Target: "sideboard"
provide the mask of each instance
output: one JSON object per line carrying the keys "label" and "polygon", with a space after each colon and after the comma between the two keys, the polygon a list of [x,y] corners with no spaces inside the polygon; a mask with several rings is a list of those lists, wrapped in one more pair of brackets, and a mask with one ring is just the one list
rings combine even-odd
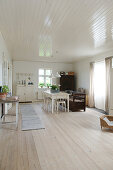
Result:
{"label": "sideboard", "polygon": [[35,100],[35,96],[34,85],[26,85],[28,86],[21,85],[17,85],[16,88],[16,95],[19,96],[19,101],[22,102],[33,102]]}

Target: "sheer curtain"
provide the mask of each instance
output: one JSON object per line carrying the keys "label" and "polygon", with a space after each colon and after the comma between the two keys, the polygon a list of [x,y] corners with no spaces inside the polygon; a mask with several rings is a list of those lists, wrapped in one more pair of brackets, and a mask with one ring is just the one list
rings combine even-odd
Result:
{"label": "sheer curtain", "polygon": [[89,97],[89,105],[88,103],[89,107],[95,107],[94,96],[94,63],[92,63],[94,62],[90,63],[90,84]]}
{"label": "sheer curtain", "polygon": [[106,80],[105,84],[106,83],[105,90],[106,94],[105,92],[105,110],[108,114],[109,113],[110,103],[110,73],[112,62],[112,57],[108,57],[110,58],[106,58],[105,61],[106,75]]}
{"label": "sheer curtain", "polygon": [[103,62],[99,62],[95,63],[94,70],[94,93],[95,107],[99,109],[105,110],[105,61],[101,61]]}

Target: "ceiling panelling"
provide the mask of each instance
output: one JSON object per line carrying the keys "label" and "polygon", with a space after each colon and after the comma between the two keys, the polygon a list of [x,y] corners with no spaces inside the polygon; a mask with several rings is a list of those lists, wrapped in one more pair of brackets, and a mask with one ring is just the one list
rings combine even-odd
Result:
{"label": "ceiling panelling", "polygon": [[113,0],[50,0],[0,0],[0,30],[2,33],[12,57],[15,60],[52,61],[60,61],[71,62],[82,58],[96,55],[103,52],[111,50],[113,45]]}

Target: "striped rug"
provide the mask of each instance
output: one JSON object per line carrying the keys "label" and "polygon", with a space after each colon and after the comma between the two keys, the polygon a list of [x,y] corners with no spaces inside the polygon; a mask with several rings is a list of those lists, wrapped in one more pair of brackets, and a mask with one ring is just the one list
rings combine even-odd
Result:
{"label": "striped rug", "polygon": [[23,131],[28,130],[29,130],[44,129],[45,129],[45,128],[42,122],[33,108],[31,104],[24,104],[20,105],[20,108],[22,116],[22,124],[21,128]]}

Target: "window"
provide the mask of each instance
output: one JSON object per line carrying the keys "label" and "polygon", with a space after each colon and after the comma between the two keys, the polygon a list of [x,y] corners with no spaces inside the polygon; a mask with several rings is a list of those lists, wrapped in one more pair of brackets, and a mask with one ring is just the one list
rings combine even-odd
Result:
{"label": "window", "polygon": [[43,68],[39,69],[39,81],[38,79],[39,84],[42,83],[44,83],[44,86],[48,85],[46,84],[51,84],[52,82],[51,78],[50,77],[50,76],[52,72],[52,70],[48,69],[41,69]]}
{"label": "window", "polygon": [[113,67],[113,57],[112,59],[112,69]]}
{"label": "window", "polygon": [[95,107],[99,109],[105,110],[105,62],[103,61],[104,62],[99,62],[95,63],[94,70],[94,93],[95,103]]}

